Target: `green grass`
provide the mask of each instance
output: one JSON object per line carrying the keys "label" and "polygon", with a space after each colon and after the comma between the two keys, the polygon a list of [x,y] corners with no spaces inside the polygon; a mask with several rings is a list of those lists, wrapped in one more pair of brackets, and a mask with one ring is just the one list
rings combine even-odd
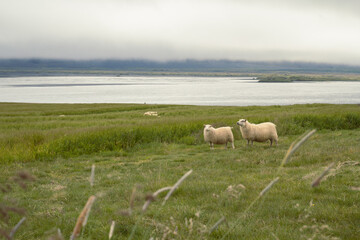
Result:
{"label": "green grass", "polygon": [[286,73],[284,74],[263,74],[258,77],[259,78],[259,82],[284,82],[305,81],[358,81],[360,80],[360,76],[357,74],[333,74],[329,75],[323,74],[290,74]]}
{"label": "green grass", "polygon": [[[220,239],[226,234],[227,239],[307,239],[316,234],[315,239],[359,239],[360,191],[351,189],[360,185],[360,107],[356,105],[327,105],[321,104],[260,107],[220,107],[116,104],[27,104],[1,103],[0,108],[0,186],[11,185],[12,190],[0,195],[1,203],[26,209],[27,219],[16,234],[16,239],[46,239],[59,227],[67,240],[70,236],[78,216],[90,195],[97,195],[86,226],[81,235],[82,239],[107,239],[111,221],[117,221],[113,239],[127,239],[135,226],[134,239],[162,238],[166,235],[166,239]],[[277,125],[279,136],[279,146],[270,148],[266,143],[256,143],[248,148],[235,125],[238,118],[245,118],[252,122],[272,121]],[[202,132],[203,124],[225,125],[234,126],[235,150],[224,150],[222,146],[217,146],[213,152],[203,141]],[[165,193],[152,203],[144,214],[140,210],[146,195],[161,188],[175,184],[178,179],[190,169],[194,172],[185,180],[165,204],[161,206]],[[305,132],[314,128],[318,130],[292,157],[288,163],[278,172],[282,160],[292,142]],[[23,190],[14,182],[13,175],[24,169],[36,177],[36,181],[27,183],[29,188]],[[318,188],[311,188],[310,184],[333,161],[336,166]],[[11,229],[22,217],[12,212],[7,222],[0,217],[0,229]],[[278,175],[281,179],[245,213],[244,212],[266,186]],[[137,190],[132,216],[121,214],[129,208],[130,197],[135,185]],[[211,234],[207,232],[224,215],[228,221]],[[94,187],[90,187],[89,180],[92,164],[96,165]],[[157,111],[161,117],[147,117],[142,114],[147,111]]]}

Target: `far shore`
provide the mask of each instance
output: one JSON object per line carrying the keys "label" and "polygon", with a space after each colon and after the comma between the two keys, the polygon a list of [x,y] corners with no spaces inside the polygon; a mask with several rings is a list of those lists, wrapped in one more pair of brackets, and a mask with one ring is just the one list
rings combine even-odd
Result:
{"label": "far shore", "polygon": [[262,82],[279,82],[287,83],[291,82],[318,81],[360,81],[360,74],[355,74],[351,73],[347,74],[311,73],[288,73],[284,72],[272,73],[237,72],[225,72],[221,71],[217,72],[200,72],[192,71],[194,72],[172,71],[126,71],[104,70],[31,70],[27,69],[21,70],[13,70],[10,69],[6,70],[0,70],[0,78],[19,77],[40,77],[63,76],[67,77],[76,76],[111,76],[115,77],[130,76],[139,76],[164,77],[168,76],[177,77],[245,77]]}

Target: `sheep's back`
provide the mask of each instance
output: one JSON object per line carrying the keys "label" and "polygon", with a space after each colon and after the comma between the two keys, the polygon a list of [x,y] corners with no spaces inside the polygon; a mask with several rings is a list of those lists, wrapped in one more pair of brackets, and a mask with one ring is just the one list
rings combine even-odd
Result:
{"label": "sheep's back", "polygon": [[221,127],[216,129],[215,128],[216,143],[221,144],[225,144],[227,142],[233,142],[233,134],[230,127]]}
{"label": "sheep's back", "polygon": [[255,141],[267,141],[268,139],[272,139],[277,140],[277,138],[276,125],[270,122],[266,122],[264,123],[253,125],[255,126],[256,134],[255,133],[256,138]]}

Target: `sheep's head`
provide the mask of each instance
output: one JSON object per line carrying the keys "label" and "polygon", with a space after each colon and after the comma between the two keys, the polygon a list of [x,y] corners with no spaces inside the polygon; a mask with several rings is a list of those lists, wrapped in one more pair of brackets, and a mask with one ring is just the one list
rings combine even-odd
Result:
{"label": "sheep's head", "polygon": [[245,119],[241,119],[237,122],[237,126],[238,125],[241,127],[245,127],[247,122],[247,120]]}
{"label": "sheep's head", "polygon": [[204,129],[205,131],[209,131],[213,128],[212,125],[210,125],[206,124],[205,126],[204,124]]}

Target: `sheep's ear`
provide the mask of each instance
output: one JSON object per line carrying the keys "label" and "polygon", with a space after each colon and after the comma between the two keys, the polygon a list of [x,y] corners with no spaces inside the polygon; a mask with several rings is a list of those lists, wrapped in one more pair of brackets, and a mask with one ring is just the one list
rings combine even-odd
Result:
{"label": "sheep's ear", "polygon": [[207,126],[205,125],[207,124],[203,124],[203,127]]}
{"label": "sheep's ear", "polygon": [[245,122],[247,122],[246,118],[245,120],[244,118]]}

